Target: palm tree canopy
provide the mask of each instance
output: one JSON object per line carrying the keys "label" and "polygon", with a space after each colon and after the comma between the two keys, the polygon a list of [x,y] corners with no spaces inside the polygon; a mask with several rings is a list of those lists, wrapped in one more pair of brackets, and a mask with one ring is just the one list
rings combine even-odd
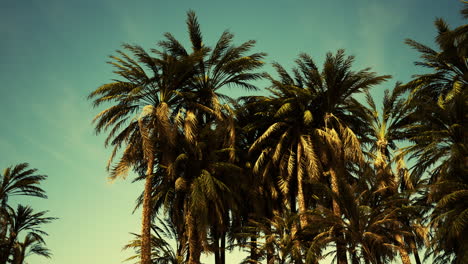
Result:
{"label": "palm tree canopy", "polygon": [[2,205],[2,209],[8,202],[8,197],[16,195],[26,195],[44,198],[48,198],[47,197],[44,190],[38,186],[41,182],[48,177],[45,175],[36,174],[37,169],[30,169],[28,163],[20,163],[20,164],[6,168],[0,176],[0,204]]}
{"label": "palm tree canopy", "polygon": [[[468,98],[468,61],[466,56],[468,49],[468,29],[467,25],[460,26],[452,30],[443,19],[437,19],[435,23],[438,33],[436,40],[440,52],[412,40],[406,42],[420,52],[422,60],[414,64],[429,68],[429,73],[415,76],[406,86],[410,93],[408,104],[414,107],[416,118],[412,126],[408,127],[409,137],[413,144],[405,150],[416,161],[413,172],[420,177],[428,178],[431,183],[426,197],[428,205],[433,206],[433,210],[429,211],[430,219],[430,227],[434,231],[431,249],[428,254],[433,254],[435,263],[465,263],[468,259],[468,243],[465,235],[468,231],[466,193],[467,195],[468,177],[467,159],[468,153],[467,140],[468,136],[467,125],[468,115],[466,109]],[[466,15],[466,9],[461,13]]]}

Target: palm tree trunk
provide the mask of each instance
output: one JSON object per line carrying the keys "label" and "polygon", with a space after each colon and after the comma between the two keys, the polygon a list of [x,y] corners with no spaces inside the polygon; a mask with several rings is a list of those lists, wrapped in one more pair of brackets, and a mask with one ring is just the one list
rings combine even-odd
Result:
{"label": "palm tree trunk", "polygon": [[220,246],[219,248],[220,237],[218,231],[217,227],[216,229],[216,224],[213,224],[211,228],[213,243],[213,248],[214,254],[215,264],[221,264],[220,255]]}
{"label": "palm tree trunk", "polygon": [[218,232],[218,228],[214,228],[214,235],[213,239],[215,242],[214,246],[215,264],[225,264],[225,249],[226,237],[226,233],[224,232]]}
{"label": "palm tree trunk", "polygon": [[[299,213],[304,212],[305,208],[303,206],[302,210],[300,206],[304,204],[304,196],[302,188],[302,177],[301,175],[299,166],[300,166],[299,162],[300,156],[300,148],[298,145],[297,152],[298,150],[297,157],[297,172],[296,176],[297,182],[297,198],[299,206]],[[296,204],[296,197],[294,192],[291,192],[291,212],[293,213],[297,213]],[[297,226],[294,222],[291,228],[291,236],[294,240],[298,231],[298,224]],[[294,247],[299,248],[300,248],[300,243],[297,239],[294,242]],[[297,259],[292,262],[295,264],[302,264],[302,260],[298,259]],[[300,226],[302,226],[302,218],[300,218],[301,221]]]}
{"label": "palm tree trunk", "polygon": [[[274,264],[274,249],[272,245],[268,245],[266,249],[267,251],[267,264]],[[268,224],[267,229],[268,227],[268,234],[271,234],[271,224]]]}
{"label": "palm tree trunk", "polygon": [[148,160],[144,191],[143,203],[142,214],[142,224],[141,247],[141,264],[152,264],[151,257],[151,199],[152,181],[153,173],[154,157],[151,155],[149,155]]}
{"label": "palm tree trunk", "polygon": [[[338,176],[334,168],[331,168],[329,172],[330,172],[331,182],[331,189],[333,193],[337,196],[339,196],[340,192],[339,193]],[[332,200],[332,208],[333,212],[336,216],[341,217],[341,210],[338,203],[334,197]]]}
{"label": "palm tree trunk", "polygon": [[197,229],[196,221],[189,207],[188,210],[186,218],[187,224],[188,235],[189,249],[189,259],[188,264],[200,264],[200,260],[201,252],[199,235]]}
{"label": "palm tree trunk", "polygon": [[13,245],[13,243],[8,242],[6,246],[2,248],[1,247],[0,254],[1,252],[0,259],[0,263],[2,264],[6,264],[8,259],[10,255],[11,249]]}
{"label": "palm tree trunk", "polygon": [[417,249],[414,237],[411,237],[410,240],[410,245],[411,251],[412,251],[415,258],[415,260],[416,264],[421,264],[421,260],[419,254],[418,249]]}
{"label": "palm tree trunk", "polygon": [[220,255],[220,253],[218,245],[218,241],[216,241],[216,243],[214,251],[215,264],[221,264]]}
{"label": "palm tree trunk", "polygon": [[356,248],[351,254],[352,264],[360,264],[360,261],[356,251]]}
{"label": "palm tree trunk", "polygon": [[419,254],[417,249],[414,249],[413,252],[415,259],[416,264],[422,264]]}
{"label": "palm tree trunk", "polygon": [[290,208],[292,213],[297,213],[296,199],[296,195],[295,192],[290,190],[289,199]]}
{"label": "palm tree trunk", "polygon": [[303,185],[302,178],[299,182],[298,180],[298,203],[299,207],[300,219],[301,228],[302,228],[306,227],[308,223],[307,219],[308,218],[304,215],[307,209],[307,208],[304,195]]}
{"label": "palm tree trunk", "polygon": [[219,234],[216,232],[214,238],[215,243],[214,247],[215,263],[216,264],[224,264],[225,262],[225,249],[224,251],[225,245],[225,233],[221,233],[221,235],[217,235]]}
{"label": "palm tree trunk", "polygon": [[[300,228],[304,228],[307,224],[307,220],[305,219],[305,215],[306,207],[304,194],[303,187],[303,173],[301,165],[302,155],[302,149],[301,144],[297,144],[296,162],[297,162],[296,168],[297,180],[297,197],[299,209]],[[291,232],[294,240],[298,231],[297,225],[294,222]],[[299,240],[296,240],[294,243],[296,248],[300,251],[301,247]],[[294,263],[297,264],[302,264],[302,255],[301,258],[295,260]],[[295,198],[294,201],[295,203]]]}
{"label": "palm tree trunk", "polygon": [[395,237],[397,241],[399,244],[399,252],[401,257],[402,263],[403,264],[411,264],[411,261],[407,250],[406,249],[405,244],[401,235],[397,234]]}
{"label": "palm tree trunk", "polygon": [[18,249],[17,250],[14,255],[13,259],[12,264],[22,264],[26,263],[23,261],[25,260],[26,248],[24,248],[28,246],[23,245],[23,246]]}
{"label": "palm tree trunk", "polygon": [[[297,226],[294,222],[293,225],[291,228],[291,237],[294,239],[296,239],[294,242],[294,246],[300,250],[301,247],[300,242],[298,239],[297,241],[296,237],[298,230]],[[297,264],[302,264],[302,257],[301,255],[301,259],[298,259],[294,260],[294,263]]]}
{"label": "palm tree trunk", "polygon": [[9,229],[9,225],[6,217],[8,213],[7,212],[5,208],[6,208],[6,203],[2,203],[0,206],[0,224],[2,227],[0,230],[0,246],[3,246],[3,242],[4,244],[7,237],[7,230]]}
{"label": "palm tree trunk", "polygon": [[274,264],[274,259],[273,252],[270,250],[268,250],[267,253],[267,264]]}
{"label": "palm tree trunk", "polygon": [[419,257],[419,253],[413,238],[411,238],[411,242],[409,243],[411,243],[410,247],[411,245],[411,249],[413,252],[414,258],[416,262],[416,264],[421,264],[421,258]]}
{"label": "palm tree trunk", "polygon": [[4,246],[6,247],[2,247],[0,251],[0,263],[6,263],[9,255],[8,252],[9,254],[8,246]]}
{"label": "palm tree trunk", "polygon": [[298,194],[297,196],[299,209],[300,217],[300,222],[301,228],[305,228],[306,227],[308,223],[305,213],[307,209],[304,193],[303,186],[303,174],[300,162],[300,159],[302,159],[302,149],[300,144],[298,144],[297,149],[297,172],[298,190]]}
{"label": "palm tree trunk", "polygon": [[[342,228],[339,228],[335,230],[334,234],[336,238],[337,256],[337,263],[340,264],[347,264],[346,246],[344,240],[344,236],[340,229]],[[332,191],[335,195],[339,197],[339,193],[338,176],[336,171],[335,168],[330,168],[331,186]],[[335,198],[333,198],[332,203],[333,211],[336,216],[341,218],[341,210],[338,203]]]}
{"label": "palm tree trunk", "polygon": [[250,241],[251,239],[250,250],[250,259],[255,262],[258,261],[257,248],[257,238],[256,234],[252,235],[251,234]]}
{"label": "palm tree trunk", "polygon": [[216,232],[214,232],[215,234],[213,239],[214,241],[214,252],[215,264],[221,264],[220,254],[219,239],[219,238]]}
{"label": "palm tree trunk", "polygon": [[226,234],[227,233],[223,232],[221,238],[220,256],[221,264],[225,264],[226,262],[225,254],[226,242]]}
{"label": "palm tree trunk", "polygon": [[15,242],[17,238],[17,233],[16,231],[14,232],[10,232],[12,233],[7,243],[5,243],[6,245],[6,247],[0,248],[0,254],[1,252],[0,259],[0,264],[6,264],[7,262],[14,245]]}
{"label": "palm tree trunk", "polygon": [[[181,256],[181,257],[185,255],[188,256],[188,254],[185,254],[187,247],[187,237],[185,221],[184,222],[180,221],[176,221],[176,229],[177,243],[177,256]],[[189,258],[185,257],[185,262],[187,262]],[[179,218],[178,216],[176,219],[183,219],[183,217]],[[170,220],[173,221],[175,220]]]}

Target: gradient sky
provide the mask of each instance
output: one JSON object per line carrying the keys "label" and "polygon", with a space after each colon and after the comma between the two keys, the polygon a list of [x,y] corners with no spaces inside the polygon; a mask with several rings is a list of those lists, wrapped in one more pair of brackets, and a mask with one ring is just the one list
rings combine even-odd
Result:
{"label": "gradient sky", "polygon": [[[50,260],[38,257],[30,257],[27,262],[37,264],[119,264],[131,253],[120,250],[131,237],[128,232],[140,232],[140,212],[132,213],[136,198],[143,186],[143,182],[131,183],[131,178],[108,183],[105,167],[110,151],[103,146],[104,135],[95,136],[91,120],[100,110],[93,109],[86,97],[90,92],[114,77],[111,66],[105,63],[110,55],[124,43],[138,44],[150,49],[161,39],[164,32],[172,32],[182,43],[187,43],[185,20],[187,10],[192,9],[197,13],[207,45],[213,45],[224,29],[228,29],[235,34],[235,42],[240,43],[252,39],[257,40],[256,51],[268,52],[268,63],[276,61],[289,68],[300,52],[307,52],[321,65],[326,52],[343,48],[356,57],[355,70],[368,67],[381,74],[391,74],[395,78],[372,92],[377,97],[381,97],[384,88],[392,88],[396,81],[408,81],[411,75],[421,71],[412,65],[419,55],[403,43],[407,37],[432,46],[436,32],[432,23],[436,17],[444,17],[453,27],[464,23],[459,14],[461,3],[456,0],[408,0],[304,1],[300,0],[280,1],[241,0],[235,1],[164,1],[160,0],[142,1],[101,0],[96,1],[34,0],[0,0],[0,169],[22,162],[28,162],[41,173],[50,176],[43,185],[50,199],[20,198],[15,201],[30,204],[37,210],[51,210],[49,215],[61,218],[44,228],[50,235],[46,241],[55,256]],[[228,255],[228,263],[238,263],[241,257],[235,253]],[[245,95],[242,91],[231,91],[230,96]],[[212,256],[205,262],[212,263]]]}

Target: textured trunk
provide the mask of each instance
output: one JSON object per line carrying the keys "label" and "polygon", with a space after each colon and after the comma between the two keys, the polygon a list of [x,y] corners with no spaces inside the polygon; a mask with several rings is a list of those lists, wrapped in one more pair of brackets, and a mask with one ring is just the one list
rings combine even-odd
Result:
{"label": "textured trunk", "polygon": [[[330,173],[331,189],[334,194],[339,197],[340,193],[339,191],[338,176],[334,168],[330,169]],[[341,210],[338,203],[334,197],[332,200],[332,208],[333,212],[336,216],[341,217]]]}
{"label": "textured trunk", "polygon": [[1,255],[0,256],[0,264],[6,264],[11,254],[10,254],[13,248],[15,242],[17,238],[17,233],[16,231],[11,233],[13,234],[9,235],[11,236],[8,241],[8,242],[5,243],[5,247],[4,248],[2,244],[2,247],[0,251]]}
{"label": "textured trunk", "polygon": [[336,236],[337,240],[336,244],[337,250],[337,263],[340,264],[346,264],[348,263],[347,260],[346,245],[344,241],[344,236],[341,230],[335,230],[334,235]]}
{"label": "textured trunk", "polygon": [[411,264],[411,261],[407,250],[404,243],[403,238],[401,235],[396,235],[395,237],[397,241],[400,245],[399,249],[400,257],[401,255],[402,264]]}
{"label": "textured trunk", "polygon": [[[296,155],[296,169],[297,191],[297,201],[299,208],[299,213],[300,225],[301,227],[305,226],[304,220],[301,214],[305,212],[305,207],[304,192],[302,184],[302,166],[301,168],[302,151],[301,144],[297,144]],[[292,213],[296,213],[296,197],[292,191],[291,193],[291,209]],[[291,235],[292,239],[295,239],[298,231],[298,226],[296,223],[292,223],[291,231]],[[299,240],[294,240],[294,247],[300,251],[301,246]],[[302,264],[302,258],[294,260],[294,264]]]}
{"label": "textured trunk", "polygon": [[[303,171],[301,166],[302,154],[302,149],[301,144],[297,144],[297,151],[296,155],[297,163],[296,169],[297,177],[297,199],[299,210],[300,227],[303,228],[307,225],[307,220],[305,217],[306,206],[303,187]],[[302,258],[300,241],[296,240],[294,244],[298,250],[301,255],[300,258],[294,261],[295,264],[302,264]],[[293,223],[292,232],[292,237],[295,239],[298,231],[295,223]]]}
{"label": "textured trunk", "polygon": [[307,208],[305,200],[302,181],[299,181],[298,184],[298,203],[300,216],[300,220],[301,228],[302,228],[306,227],[308,223],[307,218],[305,214]]}
{"label": "textured trunk", "polygon": [[5,216],[7,215],[7,211],[6,213],[3,208],[6,208],[6,204],[1,204],[0,211],[0,247],[3,248],[5,241],[7,237],[7,230],[9,229],[9,225],[7,220]]}
{"label": "textured trunk", "polygon": [[154,159],[151,154],[148,158],[147,170],[145,182],[143,202],[142,215],[142,223],[141,246],[141,264],[152,264],[151,257],[151,199],[152,179],[153,171]]}
{"label": "textured trunk", "polygon": [[[274,248],[270,245],[268,245],[267,248],[267,264],[274,264]],[[267,226],[268,230],[268,234],[271,234],[271,225],[269,225]]]}
{"label": "textured trunk", "polygon": [[17,249],[17,253],[16,251],[13,258],[12,264],[24,264],[25,255],[26,251],[26,248]]}
{"label": "textured trunk", "polygon": [[258,261],[257,248],[257,239],[256,234],[254,235],[252,235],[250,239],[251,240],[250,255],[250,259],[255,262]]}
{"label": "textured trunk", "polygon": [[300,217],[300,222],[301,228],[305,228],[308,225],[307,218],[305,215],[307,208],[304,194],[303,177],[303,172],[300,164],[300,160],[302,157],[302,148],[300,144],[298,144],[297,149],[297,157],[298,161],[297,168],[298,193],[297,197],[299,209]]}
{"label": "textured trunk", "polygon": [[[337,251],[337,263],[340,264],[347,264],[346,246],[344,240],[344,236],[340,228],[336,229],[335,230],[336,243]],[[334,167],[330,169],[331,184],[331,188],[333,193],[338,197],[340,196],[338,178],[337,172]],[[332,205],[333,211],[336,216],[341,218],[341,211],[338,203],[334,198],[332,201]]]}
{"label": "textured trunk", "polygon": [[200,264],[201,248],[199,236],[197,229],[196,221],[193,216],[191,211],[189,207],[186,218],[186,220],[188,225],[187,228],[188,233],[189,251],[189,259],[188,264]]}
{"label": "textured trunk", "polygon": [[[338,185],[338,175],[336,175],[336,171],[334,169],[330,169],[330,179],[332,192],[338,196],[340,195],[340,193]],[[333,212],[336,216],[341,217],[341,211],[340,206],[339,206],[337,201],[333,198],[332,204],[333,208]]]}
{"label": "textured trunk", "polygon": [[1,252],[0,259],[0,264],[6,264],[8,259],[10,255],[11,249],[13,245],[13,243],[7,243],[4,249],[3,247],[0,252]]}
{"label": "textured trunk", "polygon": [[297,213],[296,196],[295,192],[293,191],[291,191],[289,195],[289,202],[292,214],[293,213]]}
{"label": "textured trunk", "polygon": [[[188,241],[184,238],[182,238],[178,237],[177,246],[177,255],[176,255],[178,259],[182,261],[182,260],[186,262],[183,263],[187,263],[188,259],[188,257],[187,259],[188,254],[186,254],[186,241]],[[179,236],[178,233],[177,236]],[[185,236],[185,234],[182,235]]]}
{"label": "textured trunk", "polygon": [[[291,237],[294,239],[296,239],[296,235],[298,231],[297,228],[297,226],[294,222],[293,225],[291,228]],[[298,240],[294,240],[294,245],[299,251],[300,253],[301,248],[300,241]],[[293,261],[295,262],[293,263],[298,264],[302,264],[302,259],[298,259]]]}

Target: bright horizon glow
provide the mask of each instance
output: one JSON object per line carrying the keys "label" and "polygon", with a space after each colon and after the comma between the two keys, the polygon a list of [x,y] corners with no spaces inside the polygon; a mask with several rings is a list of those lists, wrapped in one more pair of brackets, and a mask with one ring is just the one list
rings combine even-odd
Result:
{"label": "bright horizon glow", "polygon": [[[419,54],[403,43],[407,37],[432,47],[436,33],[433,22],[436,17],[443,17],[453,28],[464,23],[459,13],[461,3],[457,0],[374,1],[368,0],[346,1],[230,1],[142,1],[104,0],[98,1],[26,0],[22,1],[4,1],[0,10],[1,57],[0,70],[1,89],[0,104],[0,170],[26,161],[40,173],[49,176],[42,186],[50,197],[46,200],[35,198],[18,198],[12,199],[32,206],[35,211],[50,210],[48,215],[61,218],[43,228],[50,234],[46,241],[53,254],[52,260],[34,256],[28,257],[27,262],[38,264],[119,264],[134,252],[121,252],[121,248],[132,238],[130,232],[140,232],[140,210],[131,215],[137,197],[143,189],[143,182],[131,183],[132,176],[109,185],[105,168],[111,150],[104,148],[105,134],[96,136],[91,121],[102,108],[94,109],[86,97],[94,89],[116,77],[106,61],[124,43],[138,44],[149,50],[162,38],[164,32],[170,32],[179,40],[186,44],[188,39],[185,23],[186,11],[193,9],[198,16],[206,45],[212,46],[224,30],[228,29],[235,34],[235,44],[252,39],[257,41],[254,51],[268,52],[267,64],[276,61],[289,69],[300,52],[307,52],[321,66],[326,52],[346,48],[346,55],[356,55],[354,70],[370,67],[379,74],[391,74],[395,78],[372,91],[378,103],[385,88],[392,88],[396,81],[408,81],[410,76],[422,70],[413,65]],[[239,263],[243,254],[233,253],[227,255],[227,264]],[[225,92],[236,98],[247,93],[233,88]],[[213,257],[203,258],[208,264],[214,263]],[[267,86],[267,82],[259,82],[260,88]],[[263,69],[272,72],[270,64]]]}

